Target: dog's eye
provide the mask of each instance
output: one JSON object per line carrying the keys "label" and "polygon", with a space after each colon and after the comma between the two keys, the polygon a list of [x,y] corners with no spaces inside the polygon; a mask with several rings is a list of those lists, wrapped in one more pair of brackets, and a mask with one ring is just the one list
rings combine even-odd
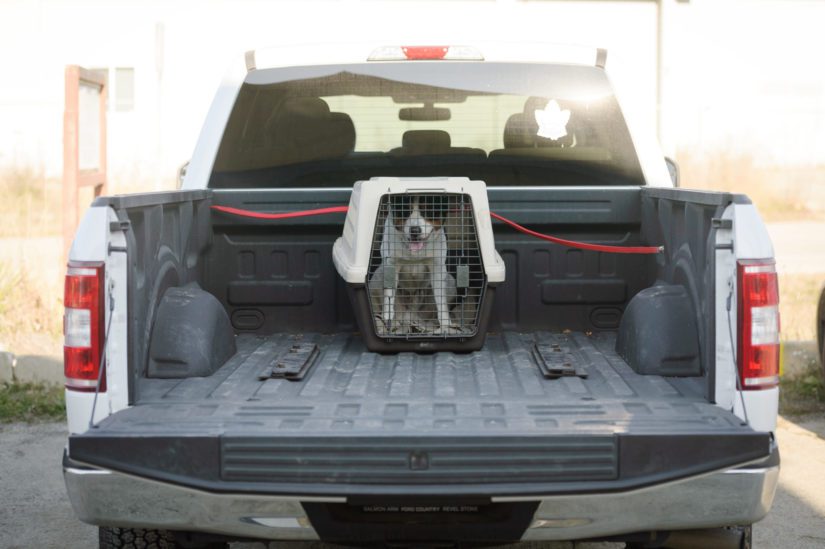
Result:
{"label": "dog's eye", "polygon": [[409,196],[403,195],[390,195],[390,208],[394,217],[403,219],[409,217],[411,214],[411,200]]}
{"label": "dog's eye", "polygon": [[444,196],[428,196],[422,198],[419,207],[423,216],[427,219],[432,220],[443,221],[449,211],[449,198]]}

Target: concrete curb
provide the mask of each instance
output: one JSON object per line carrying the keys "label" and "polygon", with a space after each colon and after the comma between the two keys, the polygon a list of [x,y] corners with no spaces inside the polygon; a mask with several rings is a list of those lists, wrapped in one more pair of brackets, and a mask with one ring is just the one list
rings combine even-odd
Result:
{"label": "concrete curb", "polygon": [[12,382],[14,379],[14,368],[15,356],[9,352],[0,352],[0,382]]}
{"label": "concrete curb", "polygon": [[30,382],[62,385],[64,381],[63,363],[62,357],[33,355],[16,356],[9,352],[0,352],[0,382]]}
{"label": "concrete curb", "polygon": [[64,374],[62,357],[31,355],[17,357],[14,372],[15,379],[19,382],[40,382],[61,385],[64,383]]}

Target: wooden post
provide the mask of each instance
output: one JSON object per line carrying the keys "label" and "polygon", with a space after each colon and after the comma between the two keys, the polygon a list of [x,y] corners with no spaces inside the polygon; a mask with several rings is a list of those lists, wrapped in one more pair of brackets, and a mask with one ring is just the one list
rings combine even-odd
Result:
{"label": "wooden post", "polygon": [[62,189],[63,201],[63,224],[62,222],[64,260],[68,258],[68,253],[78,221],[77,204],[77,182],[79,167],[79,66],[71,65],[65,68],[65,96],[63,146],[63,185]]}
{"label": "wooden post", "polygon": [[[78,201],[79,188],[91,185],[95,197],[106,193],[107,171],[107,148],[106,129],[107,85],[106,78],[76,65],[70,65],[65,67],[65,96],[63,150],[63,187],[62,191],[63,203],[63,241],[64,259],[68,259],[68,253],[81,213]],[[99,126],[97,130],[99,139],[97,168],[81,170],[80,163],[80,85],[85,85],[97,88],[99,101],[98,110]]]}
{"label": "wooden post", "polygon": [[99,160],[98,165],[99,179],[99,183],[95,188],[95,197],[107,194],[107,108],[108,84],[106,78],[101,78],[100,83],[99,110]]}

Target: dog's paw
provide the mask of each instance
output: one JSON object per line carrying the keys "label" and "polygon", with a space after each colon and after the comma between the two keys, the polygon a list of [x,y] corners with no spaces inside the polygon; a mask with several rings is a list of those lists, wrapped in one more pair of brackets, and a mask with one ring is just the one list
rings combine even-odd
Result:
{"label": "dog's paw", "polygon": [[378,335],[386,335],[388,332],[387,327],[383,319],[378,316],[374,316],[374,322],[375,330]]}
{"label": "dog's paw", "polygon": [[461,328],[451,324],[446,326],[439,326],[434,332],[435,335],[458,335],[462,333]]}

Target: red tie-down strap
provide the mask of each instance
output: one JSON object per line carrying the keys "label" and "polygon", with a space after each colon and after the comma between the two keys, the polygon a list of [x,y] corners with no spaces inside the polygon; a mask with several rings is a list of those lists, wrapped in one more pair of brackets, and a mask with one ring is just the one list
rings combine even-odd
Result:
{"label": "red tie-down strap", "polygon": [[339,206],[309,210],[280,213],[269,213],[246,210],[229,207],[214,205],[210,207],[215,210],[243,217],[262,219],[274,220],[321,215],[336,213],[346,213],[348,210],[348,206]]}
{"label": "red tie-down strap", "polygon": [[[564,246],[574,248],[608,253],[637,254],[649,255],[663,252],[664,248],[655,246],[633,246],[627,247],[595,244],[568,240],[536,232],[524,227],[513,221],[493,212],[490,212],[491,217],[508,225],[516,230],[528,235]],[[258,219],[276,220],[339,213],[345,213],[349,210],[347,206],[340,206],[308,210],[279,213],[270,213],[253,211],[223,206],[212,205],[212,209],[225,213],[243,217]]]}

